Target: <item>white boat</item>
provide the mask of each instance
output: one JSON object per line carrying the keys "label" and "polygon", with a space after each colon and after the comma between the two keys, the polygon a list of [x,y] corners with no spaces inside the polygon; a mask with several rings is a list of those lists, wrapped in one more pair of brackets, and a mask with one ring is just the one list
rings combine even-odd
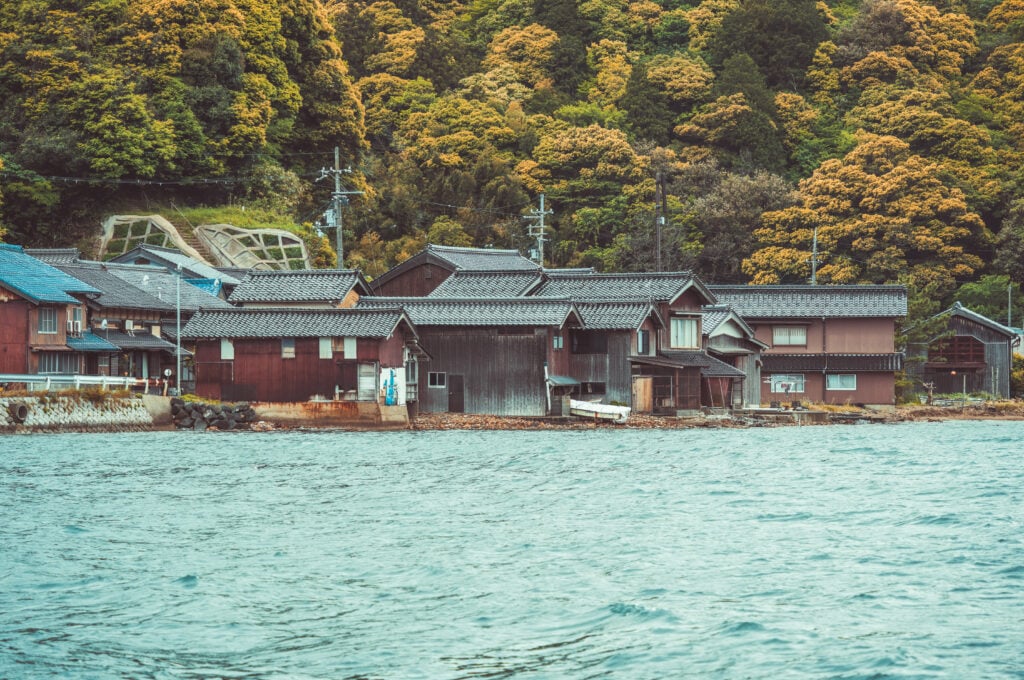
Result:
{"label": "white boat", "polygon": [[582,418],[589,418],[597,420],[605,420],[619,424],[623,424],[627,422],[629,415],[631,411],[630,407],[612,405],[575,400],[570,400],[570,414]]}

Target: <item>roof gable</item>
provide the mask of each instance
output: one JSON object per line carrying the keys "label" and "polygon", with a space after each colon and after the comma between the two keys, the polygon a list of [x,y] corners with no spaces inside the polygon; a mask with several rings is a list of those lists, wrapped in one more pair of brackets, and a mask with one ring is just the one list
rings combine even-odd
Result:
{"label": "roof gable", "polygon": [[825,318],[899,318],[907,315],[907,292],[905,286],[897,285],[714,285],[709,286],[721,303],[729,305],[746,319]]}
{"label": "roof gable", "polygon": [[649,300],[637,300],[633,301],[619,300],[606,300],[602,301],[589,300],[576,303],[585,329],[592,330],[638,330],[648,318],[653,318],[659,326],[665,327],[664,320],[653,303]]}
{"label": "roof gable", "polygon": [[196,259],[176,249],[151,245],[141,245],[129,251],[112,259],[109,261],[124,264],[134,264],[140,259],[147,259],[149,263],[162,265],[174,269],[180,268],[189,278],[206,279],[220,279],[229,285],[236,285],[241,282],[229,273],[223,272],[206,263]]}
{"label": "roof gable", "polygon": [[947,315],[960,317],[966,319],[1011,338],[1016,336],[1016,331],[993,320],[979,313],[973,311],[965,307],[958,301],[948,309],[936,315],[937,317]]}
{"label": "roof gable", "polygon": [[540,266],[523,256],[516,250],[508,250],[446,246],[427,244],[423,250],[404,261],[396,265],[373,280],[370,285],[376,289],[421,265],[428,264],[437,266],[449,272],[460,271],[531,271],[540,272]]}
{"label": "roof gable", "polygon": [[476,271],[457,270],[430,293],[428,297],[469,298],[500,297],[519,297],[527,294],[541,282],[540,271],[518,270]]}
{"label": "roof gable", "polygon": [[228,299],[233,304],[256,303],[281,303],[320,302],[333,304],[342,301],[354,289],[361,295],[370,293],[369,287],[359,270],[316,270],[254,271],[248,273],[246,277],[234,290]]}
{"label": "roof gable", "polygon": [[77,279],[54,267],[26,254],[20,246],[0,243],[0,284],[34,303],[76,304],[80,301],[71,296],[70,293],[91,294],[101,293],[97,288]]}

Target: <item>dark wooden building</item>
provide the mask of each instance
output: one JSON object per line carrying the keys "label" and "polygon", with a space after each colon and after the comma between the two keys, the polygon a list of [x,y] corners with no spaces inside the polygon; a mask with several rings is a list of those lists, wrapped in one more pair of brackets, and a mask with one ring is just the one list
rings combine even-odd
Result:
{"label": "dark wooden building", "polygon": [[363,297],[356,309],[370,309],[402,306],[419,329],[421,346],[430,357],[429,365],[419,378],[419,410],[426,412],[457,412],[509,416],[543,416],[551,410],[551,365],[561,365],[560,356],[567,351],[567,335],[583,324],[578,311],[571,301],[528,298],[451,299],[443,298],[385,298]]}
{"label": "dark wooden building", "polygon": [[415,397],[415,360],[421,353],[416,329],[402,309],[391,307],[374,309],[239,309],[202,311],[195,314],[183,330],[183,338],[195,343],[196,394],[209,399],[237,401],[303,402],[318,397],[329,400],[383,401],[381,394],[394,387],[393,404],[403,404]]}
{"label": "dark wooden building", "polygon": [[[514,250],[506,250],[456,247],[428,244],[424,250],[374,279],[370,284],[376,295],[395,297],[422,297],[430,294],[457,271],[491,272],[531,272],[539,275],[541,267]],[[447,297],[461,297],[453,293]]]}
{"label": "dark wooden building", "polygon": [[937,316],[947,319],[947,332],[934,339],[925,347],[907,347],[914,360],[908,362],[908,372],[914,380],[915,391],[921,392],[929,383],[934,393],[944,394],[967,393],[983,393],[1002,398],[1010,398],[1010,374],[1012,367],[1013,345],[1016,335],[1012,329],[968,309],[957,303]]}
{"label": "dark wooden building", "polygon": [[724,377],[718,377],[713,384],[707,384],[708,395],[704,402],[719,406],[728,386],[732,406],[746,408],[759,407],[761,399],[761,353],[769,347],[757,339],[754,331],[736,311],[727,305],[710,305],[704,307],[702,330],[704,337],[704,345],[708,355],[743,372],[744,378],[740,381],[733,379],[726,386]]}

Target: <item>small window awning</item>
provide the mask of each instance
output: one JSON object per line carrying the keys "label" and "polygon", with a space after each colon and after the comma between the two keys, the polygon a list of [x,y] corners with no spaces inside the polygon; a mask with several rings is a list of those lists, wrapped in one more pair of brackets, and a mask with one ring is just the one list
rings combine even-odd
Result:
{"label": "small window awning", "polygon": [[574,387],[580,385],[580,381],[574,378],[568,376],[554,375],[549,375],[547,378],[547,383],[554,387]]}
{"label": "small window awning", "polygon": [[119,347],[89,331],[84,331],[80,337],[68,337],[67,344],[71,350],[79,352],[115,352],[119,351]]}

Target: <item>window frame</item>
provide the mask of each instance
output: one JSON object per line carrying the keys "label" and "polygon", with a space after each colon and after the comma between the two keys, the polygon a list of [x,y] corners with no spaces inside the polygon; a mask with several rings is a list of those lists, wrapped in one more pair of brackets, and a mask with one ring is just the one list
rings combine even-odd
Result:
{"label": "window frame", "polygon": [[556,350],[560,350],[564,348],[564,337],[561,333],[557,333],[552,335],[552,348]]}
{"label": "window frame", "polygon": [[572,334],[572,345],[571,350],[572,354],[589,355],[608,355],[608,335],[607,331],[599,330],[585,330],[575,329]]}
{"label": "window frame", "polygon": [[281,359],[296,359],[296,345],[295,338],[281,338]]}
{"label": "window frame", "polygon": [[[807,347],[807,325],[782,325],[772,326],[772,346],[778,346]],[[795,331],[800,331],[802,335],[802,341],[794,341],[791,337]],[[782,334],[787,337],[781,339]]]}
{"label": "window frame", "polygon": [[[700,332],[699,317],[693,316],[676,315],[671,317],[670,321],[669,338],[669,344],[672,349],[700,349],[701,343]],[[685,333],[677,332],[677,323],[681,325],[685,322],[687,325],[692,324],[692,329]],[[692,344],[682,344],[688,341],[687,335],[692,336]]]}
{"label": "window frame", "polygon": [[319,337],[319,358],[322,360],[329,360],[333,359],[333,351],[334,339],[330,337]]}
{"label": "window frame", "polygon": [[222,361],[235,360],[235,351],[233,339],[229,338],[221,338],[220,343],[220,357]]}
{"label": "window frame", "polygon": [[640,329],[637,331],[636,342],[636,350],[638,355],[650,355],[650,339],[651,335],[649,330],[645,329]]}
{"label": "window frame", "polygon": [[433,389],[447,389],[447,372],[440,372],[430,371],[428,374],[428,388]]}
{"label": "window frame", "polygon": [[55,335],[59,332],[57,308],[52,307],[39,307],[37,311],[37,333],[41,335]]}
{"label": "window frame", "polygon": [[[773,374],[769,377],[770,393],[775,394],[804,394],[806,390],[806,375],[801,373],[799,374]],[[787,391],[781,386],[788,383],[800,386],[798,389],[792,388]]]}
{"label": "window frame", "polygon": [[[826,390],[833,391],[855,391],[857,388],[857,373],[845,373],[843,374],[826,374],[825,383],[826,381]],[[842,379],[845,378],[852,378],[853,386],[833,386],[830,382],[834,379]]]}

